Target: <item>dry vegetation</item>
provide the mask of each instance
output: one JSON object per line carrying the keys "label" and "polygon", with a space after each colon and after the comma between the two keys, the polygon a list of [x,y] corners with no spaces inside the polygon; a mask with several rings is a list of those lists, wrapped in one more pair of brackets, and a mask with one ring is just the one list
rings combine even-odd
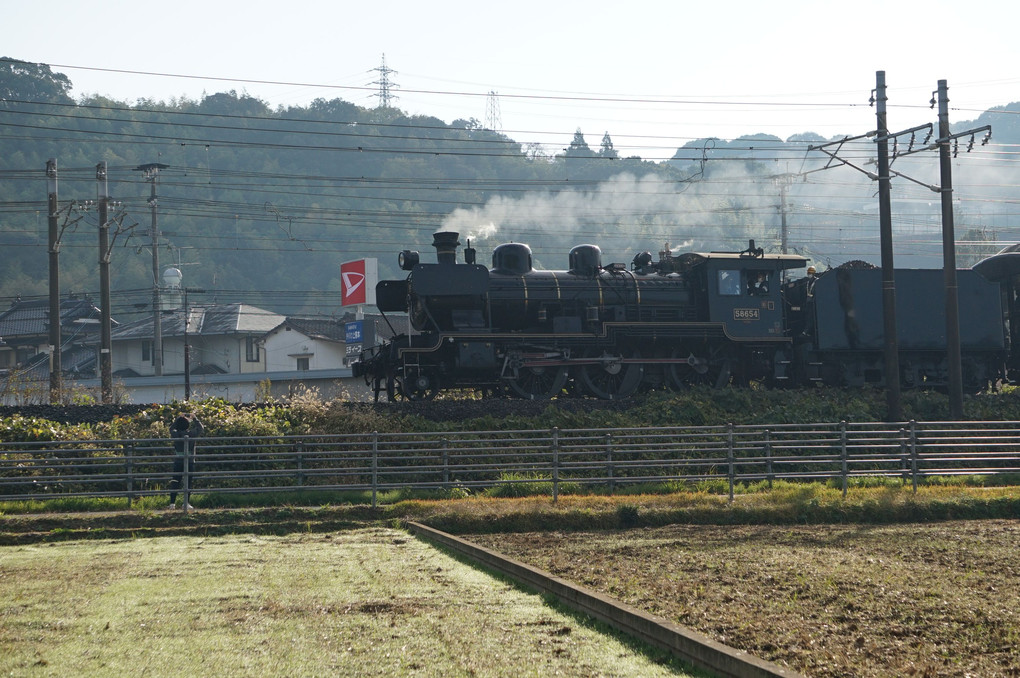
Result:
{"label": "dry vegetation", "polygon": [[1019,676],[1020,668],[1020,523],[1016,519],[899,525],[730,526],[681,525],[602,532],[491,534],[469,536],[472,540],[673,621],[701,631],[725,643],[816,677],[923,676]]}

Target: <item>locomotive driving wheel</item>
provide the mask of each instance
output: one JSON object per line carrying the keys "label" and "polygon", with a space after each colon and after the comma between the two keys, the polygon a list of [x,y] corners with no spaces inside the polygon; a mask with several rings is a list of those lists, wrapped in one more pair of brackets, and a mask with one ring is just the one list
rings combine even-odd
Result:
{"label": "locomotive driving wheel", "polygon": [[511,369],[510,376],[507,380],[510,392],[521,398],[531,400],[547,400],[561,393],[567,381],[568,375],[566,366],[554,365],[526,365],[520,355],[511,355],[508,360],[508,365]]}
{"label": "locomotive driving wheel", "polygon": [[[577,378],[587,393],[605,400],[616,400],[626,398],[633,394],[640,385],[644,372],[644,366],[639,362],[624,362],[624,354],[613,354],[606,352],[594,352],[586,361],[577,367]],[[632,351],[626,355],[631,360],[640,358],[640,352]]]}
{"label": "locomotive driving wheel", "polygon": [[720,343],[700,342],[696,343],[682,343],[673,350],[672,358],[687,360],[684,362],[670,363],[668,372],[671,385],[675,388],[684,389],[695,385],[720,386],[729,379],[729,362],[725,347]]}

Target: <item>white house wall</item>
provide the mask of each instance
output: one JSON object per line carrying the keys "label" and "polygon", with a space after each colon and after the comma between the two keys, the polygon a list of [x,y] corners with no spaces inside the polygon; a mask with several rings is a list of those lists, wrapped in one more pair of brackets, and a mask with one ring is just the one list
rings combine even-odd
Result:
{"label": "white house wall", "polygon": [[295,329],[280,328],[268,335],[265,340],[264,351],[266,362],[266,370],[270,372],[283,372],[297,369],[297,361],[299,357],[308,358],[309,370],[327,370],[340,368],[344,366],[345,343],[312,338]]}
{"label": "white house wall", "polygon": [[[243,335],[225,335],[209,337],[189,337],[190,351],[190,361],[192,372],[204,365],[215,365],[230,374],[261,373],[266,371],[266,352],[260,349],[258,362],[248,362],[246,358],[247,338]],[[113,371],[130,369],[143,376],[151,376],[156,373],[152,361],[142,361],[142,339],[115,342],[113,348]],[[168,337],[163,339],[163,374],[184,374],[184,338]]]}

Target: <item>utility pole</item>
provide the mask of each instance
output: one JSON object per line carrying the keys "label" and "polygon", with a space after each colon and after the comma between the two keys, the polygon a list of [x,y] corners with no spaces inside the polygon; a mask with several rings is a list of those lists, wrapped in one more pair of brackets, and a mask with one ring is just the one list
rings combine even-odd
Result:
{"label": "utility pole", "polygon": [[185,401],[190,401],[191,395],[190,366],[190,346],[188,329],[190,320],[190,312],[188,298],[188,293],[203,293],[207,290],[200,288],[190,288],[182,286],[184,309],[184,324],[183,328],[184,346],[184,379]]}
{"label": "utility pole", "polygon": [[61,403],[62,377],[60,292],[59,285],[59,248],[57,160],[52,158],[47,161],[46,172],[48,187],[48,224],[49,288],[49,339],[50,361],[50,404],[57,404]]}
{"label": "utility pole", "polygon": [[891,183],[888,141],[889,137],[886,107],[887,97],[884,71],[876,71],[876,102],[878,155],[877,162],[878,168],[882,289],[885,348],[884,354],[886,382],[887,420],[893,422],[902,421],[901,399],[896,310],[892,233],[891,196]]}
{"label": "utility pole", "polygon": [[[890,184],[892,175],[909,180],[940,194],[942,202],[945,300],[947,335],[947,364],[951,413],[954,418],[962,418],[962,378],[955,254],[955,239],[953,220],[950,142],[954,142],[953,151],[955,157],[958,138],[970,136],[967,152],[973,149],[977,132],[986,132],[982,145],[987,143],[991,135],[991,125],[953,134],[949,133],[947,85],[945,80],[939,80],[939,90],[932,95],[931,106],[936,104],[935,93],[939,98],[939,138],[936,143],[928,144],[933,132],[931,123],[890,134],[886,122],[886,88],[884,71],[878,71],[871,102],[877,106],[878,129],[872,133],[808,148],[825,152],[831,159],[824,169],[828,168],[834,161],[858,170],[879,182],[879,194],[884,332],[885,340],[885,365],[888,421],[902,421],[898,347],[895,308],[895,291],[892,238]],[[933,186],[891,169],[888,140],[910,134],[909,147],[904,151],[893,151],[894,158],[939,149],[943,186]],[[878,171],[876,175],[840,157],[826,147],[834,145],[840,147],[847,142],[873,135],[878,146],[877,161]],[[927,128],[928,134],[920,146],[915,148],[914,134]]]}
{"label": "utility pole", "polygon": [[101,312],[100,345],[101,399],[103,404],[111,404],[113,400],[112,381],[112,344],[111,339],[112,329],[110,275],[109,269],[111,254],[109,243],[109,221],[108,217],[109,203],[107,172],[107,165],[104,160],[96,166],[96,176],[98,187],[99,217],[99,252]]}
{"label": "utility pole", "polygon": [[780,194],[780,203],[779,208],[781,221],[780,228],[780,246],[782,254],[788,254],[788,234],[787,211],[787,194],[791,176],[790,174],[783,174],[775,177],[774,182],[778,185]]}
{"label": "utility pole", "polygon": [[989,125],[955,134],[950,133],[948,114],[948,88],[946,80],[939,80],[937,92],[939,111],[938,118],[938,144],[940,159],[940,186],[938,190],[941,198],[942,217],[945,299],[950,411],[951,417],[958,420],[963,418],[963,395],[958,290],[956,267],[954,212],[952,202],[952,166],[950,142],[955,142],[961,137],[970,135],[969,151],[973,148],[976,133],[984,131],[986,135],[982,141],[982,145],[987,143],[992,132]]}
{"label": "utility pole", "polygon": [[153,289],[153,363],[155,376],[162,376],[163,362],[162,327],[160,290],[161,274],[159,268],[159,235],[157,216],[157,184],[159,170],[169,168],[168,164],[150,163],[134,168],[145,173],[145,180],[150,182],[151,186],[150,197],[148,203],[151,210],[151,224],[150,233],[151,237]]}
{"label": "utility pole", "polygon": [[938,80],[938,141],[940,161],[942,224],[945,300],[950,416],[957,420],[963,419],[962,376],[957,279],[956,269],[954,216],[952,202],[953,192],[951,170],[950,133],[948,115],[948,91],[947,80]]}

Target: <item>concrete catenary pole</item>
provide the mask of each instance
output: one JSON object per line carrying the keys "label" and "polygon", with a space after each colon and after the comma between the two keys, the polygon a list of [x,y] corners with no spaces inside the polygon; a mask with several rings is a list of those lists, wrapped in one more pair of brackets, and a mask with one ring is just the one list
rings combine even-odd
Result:
{"label": "concrete catenary pole", "polygon": [[948,116],[948,88],[946,80],[938,80],[939,127],[938,142],[940,159],[942,224],[946,323],[950,416],[957,420],[963,419],[963,395],[958,296],[958,285],[956,269],[952,174],[952,165],[950,145],[950,130]]}
{"label": "concrete catenary pole", "polygon": [[879,197],[881,268],[885,350],[884,354],[888,421],[902,421],[896,309],[892,232],[891,197],[891,181],[888,142],[888,130],[886,106],[887,101],[885,71],[877,71],[876,76],[876,97]]}

